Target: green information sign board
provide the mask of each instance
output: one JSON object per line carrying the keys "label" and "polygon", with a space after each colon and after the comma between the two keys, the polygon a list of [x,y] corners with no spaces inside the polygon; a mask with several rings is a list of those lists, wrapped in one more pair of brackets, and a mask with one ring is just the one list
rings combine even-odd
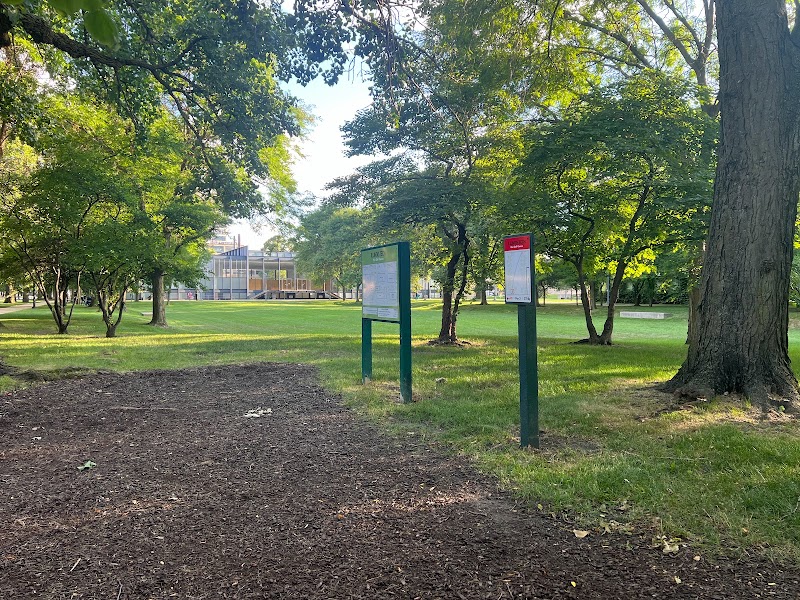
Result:
{"label": "green information sign board", "polygon": [[410,245],[407,241],[393,244],[364,249],[361,253],[362,259],[363,297],[362,314],[362,381],[366,382],[372,378],[372,321],[380,321],[398,323],[400,328],[400,389],[401,399],[405,404],[412,401],[411,352],[410,258]]}
{"label": "green information sign board", "polygon": [[397,244],[389,245],[362,250],[363,303],[362,308],[362,318],[395,322],[400,322],[400,289],[399,266],[399,248]]}

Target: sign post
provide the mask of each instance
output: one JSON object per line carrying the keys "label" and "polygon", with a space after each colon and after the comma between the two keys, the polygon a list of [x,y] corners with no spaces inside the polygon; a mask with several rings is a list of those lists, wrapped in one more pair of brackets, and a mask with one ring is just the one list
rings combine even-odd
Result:
{"label": "sign post", "polygon": [[505,288],[505,303],[518,304],[519,360],[520,386],[520,443],[523,448],[529,446],[539,449],[538,402],[538,369],[537,362],[535,294],[535,278],[533,244],[533,235],[528,233],[504,238]]}
{"label": "sign post", "polygon": [[362,315],[362,382],[369,381],[372,377],[372,321],[399,323],[400,331],[400,391],[402,403],[412,402],[411,327],[410,269],[410,242],[399,242],[394,244],[364,249],[361,253],[362,263],[363,294]]}

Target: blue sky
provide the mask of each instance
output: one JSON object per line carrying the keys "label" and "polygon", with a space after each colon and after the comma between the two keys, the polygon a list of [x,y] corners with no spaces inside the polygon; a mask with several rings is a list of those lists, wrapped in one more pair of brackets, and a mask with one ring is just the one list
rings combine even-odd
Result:
{"label": "blue sky", "polygon": [[[349,174],[368,161],[368,157],[345,158],[340,127],[354,116],[356,111],[370,104],[369,85],[359,74],[351,75],[345,74],[336,86],[327,86],[320,80],[313,81],[306,87],[295,84],[289,86],[290,92],[301,100],[316,117],[316,124],[307,139],[300,142],[300,152],[304,155],[295,162],[293,170],[300,192],[309,192],[317,196],[325,196],[324,185],[336,177]],[[256,249],[261,247],[263,241],[276,233],[267,226],[255,229],[245,222],[237,222],[228,227],[229,235],[241,235],[242,243]]]}

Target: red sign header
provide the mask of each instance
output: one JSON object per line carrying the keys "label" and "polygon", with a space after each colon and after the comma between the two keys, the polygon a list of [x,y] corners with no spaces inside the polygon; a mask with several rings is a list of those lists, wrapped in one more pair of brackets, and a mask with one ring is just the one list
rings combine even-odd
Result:
{"label": "red sign header", "polygon": [[531,246],[531,241],[530,236],[520,236],[505,238],[504,241],[504,250],[505,252],[521,250],[529,250]]}

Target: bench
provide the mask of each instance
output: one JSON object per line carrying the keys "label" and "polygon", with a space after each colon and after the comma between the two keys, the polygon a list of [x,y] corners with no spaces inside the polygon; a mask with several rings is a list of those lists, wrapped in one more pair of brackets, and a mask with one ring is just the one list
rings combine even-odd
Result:
{"label": "bench", "polygon": [[620,317],[625,318],[652,319],[664,319],[671,318],[673,315],[670,313],[656,312],[642,312],[624,311],[620,311]]}

